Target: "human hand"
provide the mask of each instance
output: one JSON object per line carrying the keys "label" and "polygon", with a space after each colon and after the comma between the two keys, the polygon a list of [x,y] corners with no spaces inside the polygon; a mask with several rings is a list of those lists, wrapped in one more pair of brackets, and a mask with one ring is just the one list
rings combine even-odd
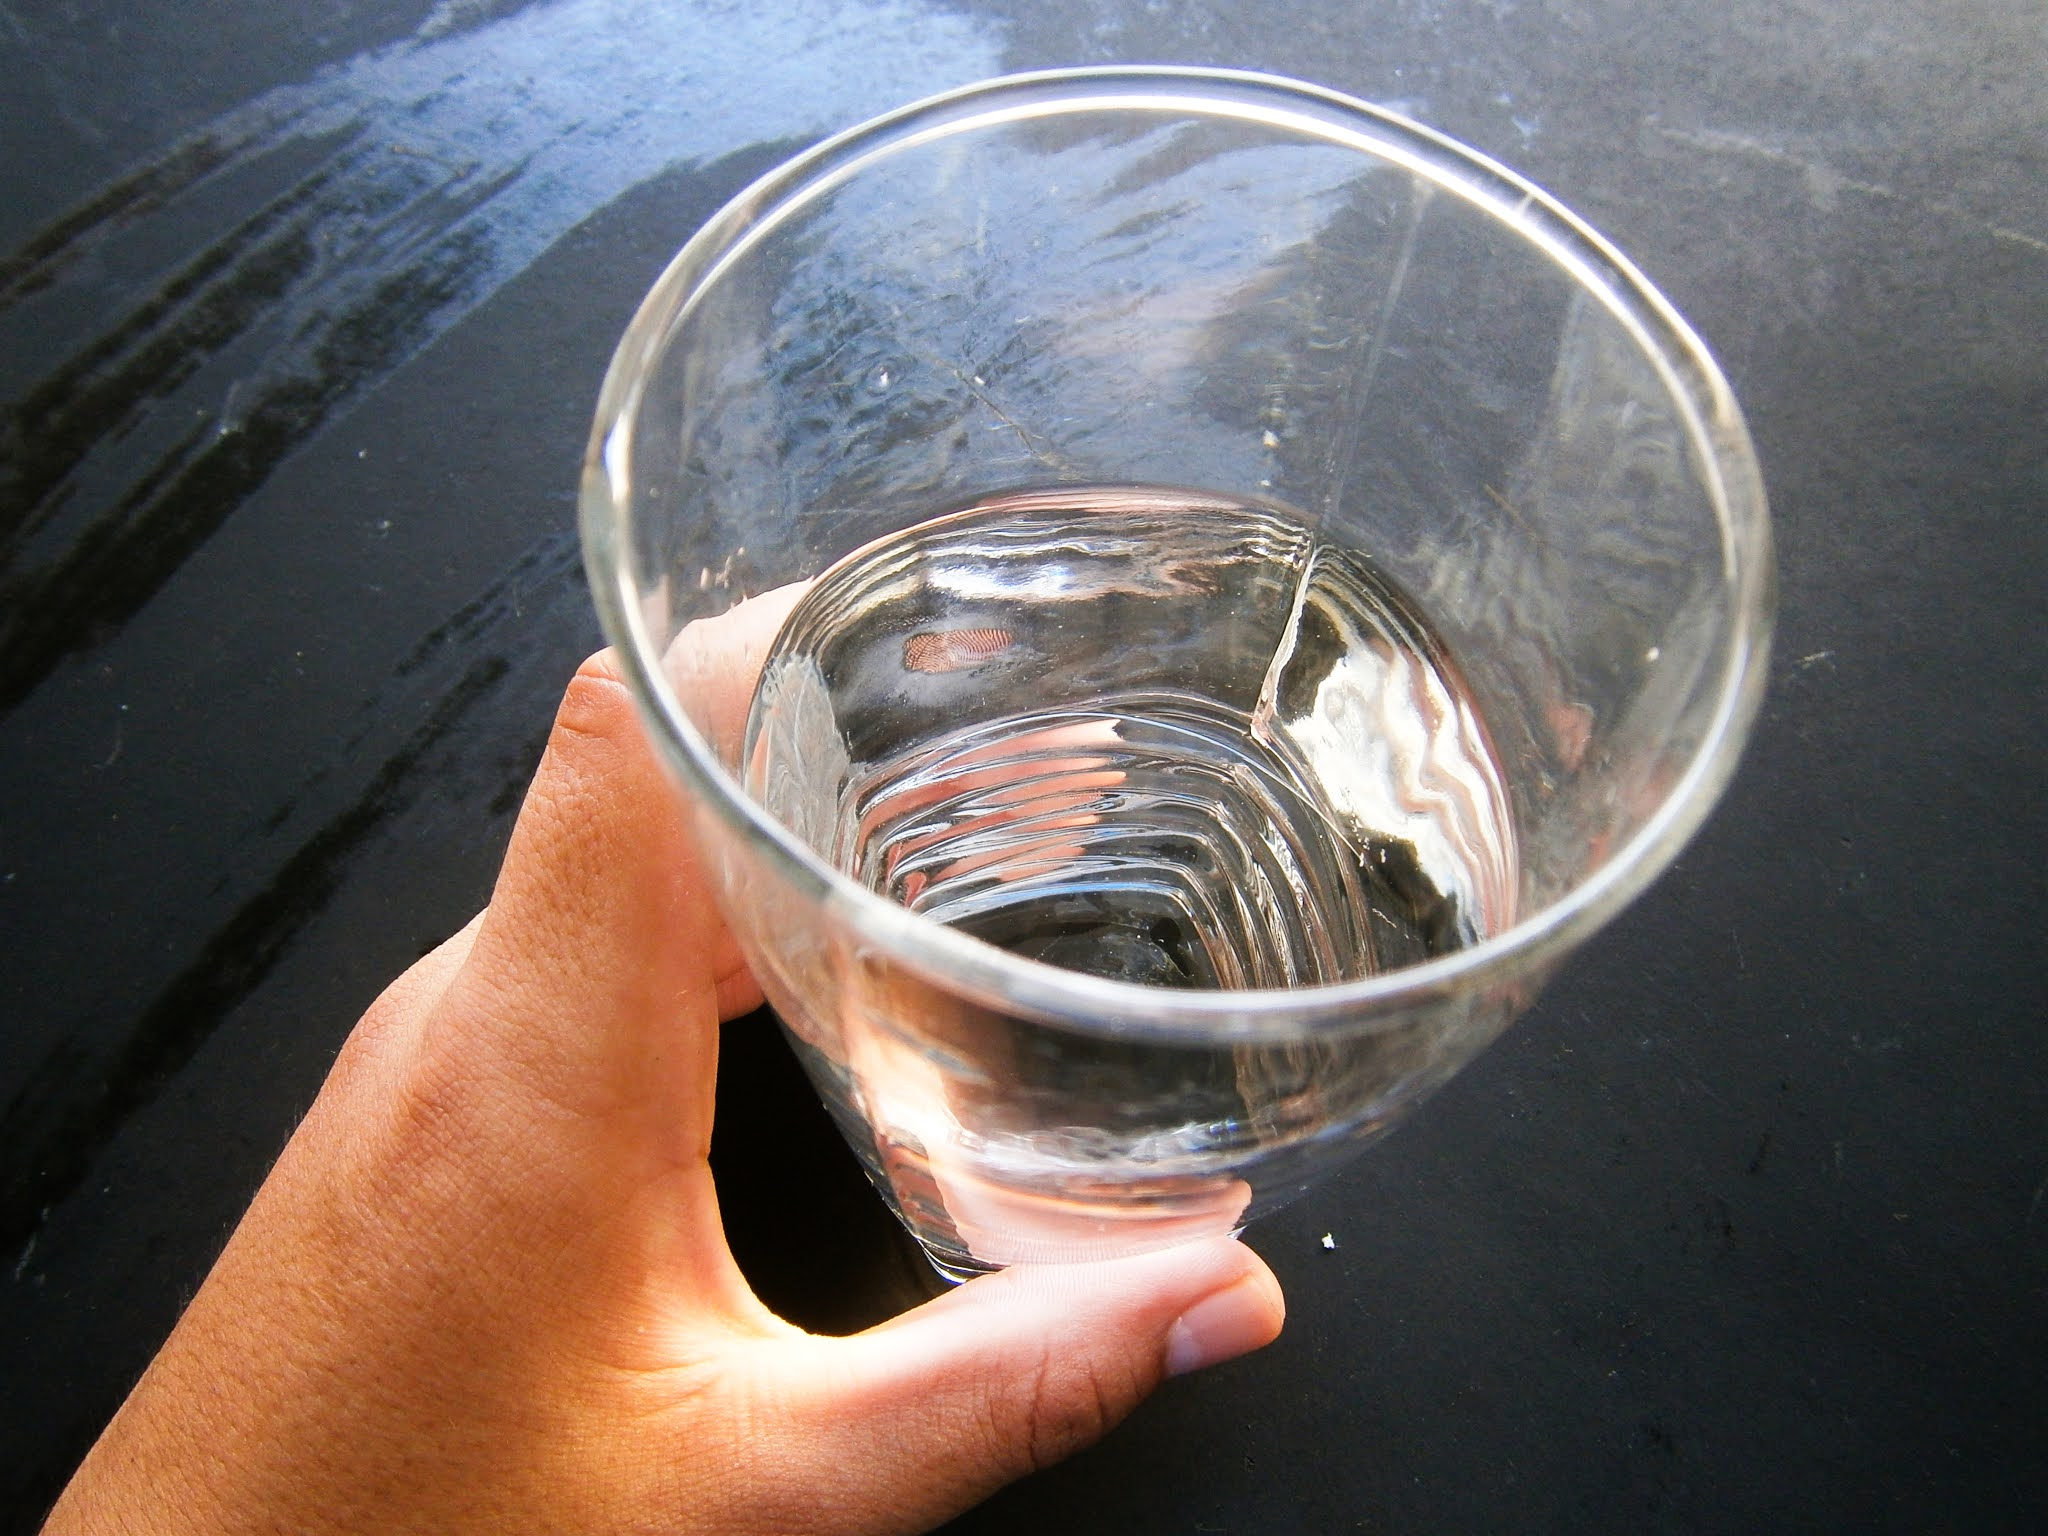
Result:
{"label": "human hand", "polygon": [[355,1028],[323,1089],[178,1327],[61,1498],[46,1532],[277,1531],[880,1533],[926,1530],[1016,1477],[1092,1442],[1166,1376],[1264,1345],[1283,1318],[1277,1283],[1248,1248],[1215,1238],[1116,1263],[1016,1269],[985,1277],[851,1339],[810,1337],[756,1301],[726,1249],[708,1162],[718,1024],[760,1001],[711,898],[674,791],[651,756],[609,654],[599,654],[571,683],[487,911],[394,983]]}

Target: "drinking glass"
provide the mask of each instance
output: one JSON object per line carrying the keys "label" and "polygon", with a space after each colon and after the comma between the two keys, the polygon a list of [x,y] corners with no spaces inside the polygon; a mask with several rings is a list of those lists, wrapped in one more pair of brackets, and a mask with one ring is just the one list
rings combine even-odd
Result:
{"label": "drinking glass", "polygon": [[1749,439],[1725,380],[1674,308],[1610,245],[1536,186],[1435,132],[1327,89],[1238,71],[1109,68],[1010,76],[923,101],[823,142],[749,187],[687,242],[633,319],[605,380],[583,478],[582,528],[596,602],[661,756],[679,783],[733,932],[828,1107],[881,1192],[942,1274],[1121,1255],[1242,1227],[1354,1155],[1500,1034],[1569,952],[1646,887],[1700,824],[1729,777],[1763,689],[1774,586],[1765,501]]}

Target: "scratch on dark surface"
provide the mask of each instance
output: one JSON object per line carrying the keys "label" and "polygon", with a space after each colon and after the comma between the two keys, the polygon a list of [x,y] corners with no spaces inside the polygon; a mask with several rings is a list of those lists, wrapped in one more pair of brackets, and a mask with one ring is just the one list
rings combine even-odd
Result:
{"label": "scratch on dark surface", "polygon": [[52,223],[0,263],[0,307],[50,285],[63,269],[84,255],[98,240],[155,210],[225,163],[240,146],[202,135],[178,146],[158,160],[118,180]]}
{"label": "scratch on dark surface", "polygon": [[572,575],[577,571],[580,549],[572,529],[538,540],[520,559],[482,593],[456,610],[424,636],[396,666],[394,676],[401,679],[416,674],[438,656],[473,642],[484,630],[510,612],[516,613],[520,597]]}
{"label": "scratch on dark surface", "polygon": [[308,178],[197,256],[116,326],[61,364],[29,392],[0,412],[0,566],[16,557],[18,547],[48,520],[53,492],[106,435],[123,430],[150,401],[163,398],[195,371],[204,359],[240,335],[312,267],[315,259],[308,220],[295,220],[279,234],[276,226],[310,202],[331,174],[323,171]]}
{"label": "scratch on dark surface", "polygon": [[950,374],[958,384],[1015,435],[1024,450],[1056,474],[1072,475],[1077,467],[1048,439],[1027,427],[1006,410],[994,397],[982,376],[963,369],[944,357],[921,351],[918,359],[926,365]]}
{"label": "scratch on dark surface", "polygon": [[[805,0],[744,17],[704,2],[642,8],[619,0],[544,0],[507,10],[494,2],[443,8],[415,37],[249,100],[65,213],[0,262],[0,322],[71,339],[36,351],[57,361],[0,413],[0,713],[15,707],[69,658],[109,641],[296,450],[611,199],[671,167],[826,131],[891,104],[904,81],[964,80],[989,71],[994,50],[973,22],[911,5]],[[814,89],[708,99],[693,83],[754,78],[767,66]]]}
{"label": "scratch on dark surface", "polygon": [[[553,594],[574,586],[580,570],[580,547],[573,530],[566,530],[537,539],[513,564],[477,596],[431,630],[396,666],[378,697],[361,711],[359,723],[343,740],[334,758],[301,781],[260,824],[261,833],[272,834],[284,827],[299,806],[329,778],[335,764],[352,760],[392,707],[400,707],[395,687],[424,673],[434,661],[457,660],[485,642],[489,634],[509,618],[517,617],[520,600],[541,593]],[[524,780],[509,784],[504,792],[516,797],[523,792]]]}
{"label": "scratch on dark surface", "polygon": [[62,556],[41,570],[0,575],[0,711],[20,702],[64,657],[129,619],[179,567],[364,378],[391,368],[422,341],[435,312],[459,296],[481,263],[476,252],[459,240],[437,251],[433,261],[395,274],[378,284],[361,307],[342,318],[315,349],[310,372],[282,378],[255,400],[233,435],[191,434],[108,512],[86,527]]}
{"label": "scratch on dark surface", "polygon": [[381,767],[359,798],[313,833],[256,894],[249,897],[143,1011],[110,1061],[95,1058],[75,1042],[90,1032],[74,1031],[37,1065],[0,1119],[0,1249],[31,1239],[47,1209],[73,1191],[126,1119],[149,1101],[196,1052],[232,1009],[264,980],[304,925],[321,911],[337,888],[350,857],[368,835],[415,800],[426,777],[417,773],[428,753],[501,683],[511,667],[496,655],[479,659],[446,691],[427,718]]}
{"label": "scratch on dark surface", "polygon": [[1917,198],[1885,184],[1845,176],[1821,160],[1735,132],[1706,129],[1689,130],[1661,127],[1656,131],[1667,140],[1713,153],[1736,154],[1785,166],[1800,173],[1813,206],[1824,212],[1832,209],[1841,191],[1852,191],[1865,196],[1907,203],[1958,222],[1998,241],[2017,245],[2042,253],[2048,253],[2048,240],[1994,222],[1944,201]]}
{"label": "scratch on dark surface", "polygon": [[106,757],[95,765],[95,771],[104,771],[113,767],[119,760],[123,753],[125,742],[125,724],[124,717],[127,705],[121,705],[116,715],[112,745]]}

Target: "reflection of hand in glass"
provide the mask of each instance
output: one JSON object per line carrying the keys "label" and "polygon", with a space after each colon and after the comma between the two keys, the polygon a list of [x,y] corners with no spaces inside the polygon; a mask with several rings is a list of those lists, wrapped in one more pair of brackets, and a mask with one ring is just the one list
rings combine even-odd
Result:
{"label": "reflection of hand in glass", "polygon": [[[754,1006],[759,996],[710,897],[675,791],[656,768],[610,655],[599,655],[571,684],[487,911],[399,979],[368,1012],[203,1288],[60,1502],[49,1531],[914,1531],[943,1520],[1010,1478],[1086,1443],[1131,1409],[1163,1376],[1263,1345],[1278,1329],[1282,1307],[1270,1272],[1240,1244],[1211,1240],[1110,1264],[1004,1272],[850,1339],[814,1338],[784,1324],[755,1301],[726,1249],[707,1160],[719,1020]],[[765,608],[730,629],[709,707],[714,734],[737,734],[767,633]]]}
{"label": "reflection of hand in glass", "polygon": [[[1252,1192],[1242,1179],[1203,1170],[1200,1161],[1157,1148],[1147,1157],[1114,1166],[1074,1145],[1071,1127],[1041,1117],[1046,1084],[1032,1079],[1042,1066],[1021,1044],[1016,1024],[958,1007],[935,1013],[916,980],[884,968],[853,967],[833,1027],[834,1048],[855,1085],[887,1177],[899,1203],[923,1207],[983,1266],[1068,1260],[1098,1252],[1134,1252],[1231,1234],[1240,1224]],[[901,1027],[905,1017],[921,1019],[937,1037]]]}
{"label": "reflection of hand in glass", "polygon": [[[1072,1252],[1078,1243],[1076,1201],[1093,1197],[1086,1242],[1130,1252],[1149,1246],[1161,1247],[1229,1234],[1238,1226],[1251,1197],[1250,1185],[1235,1177],[1189,1175],[1118,1179],[1090,1189],[1068,1169],[1054,1185],[1030,1165],[991,1174],[986,1152],[970,1158],[944,1144],[928,1149],[933,1175],[961,1239],[970,1252],[986,1263],[1028,1262],[1038,1257]],[[1050,1187],[1034,1189],[1019,1184],[1035,1174]]]}
{"label": "reflection of hand in glass", "polygon": [[764,660],[789,613],[810,589],[810,581],[791,583],[742,601],[722,615],[686,624],[667,652],[666,668],[672,688],[684,702],[720,762],[731,768],[739,763],[749,711]]}

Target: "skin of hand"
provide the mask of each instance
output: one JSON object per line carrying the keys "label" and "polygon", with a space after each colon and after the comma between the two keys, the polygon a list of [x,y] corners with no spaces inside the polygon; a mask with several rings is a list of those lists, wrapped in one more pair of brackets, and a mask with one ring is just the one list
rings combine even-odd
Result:
{"label": "skin of hand", "polygon": [[1169,1375],[1261,1347],[1280,1331],[1284,1306],[1270,1270],[1242,1244],[1218,1237],[1115,1263],[1016,1268],[981,1279],[849,1339],[808,1336],[755,1300],[726,1248],[708,1161],[719,1023],[760,1000],[712,899],[677,794],[654,760],[610,653],[599,653],[570,684],[486,911],[386,990],[351,1034],[322,1090],[169,1340],[74,1477],[46,1526],[46,1536],[86,1532],[552,1532],[883,1533],[927,1530],[1011,1480],[1096,1440]]}

